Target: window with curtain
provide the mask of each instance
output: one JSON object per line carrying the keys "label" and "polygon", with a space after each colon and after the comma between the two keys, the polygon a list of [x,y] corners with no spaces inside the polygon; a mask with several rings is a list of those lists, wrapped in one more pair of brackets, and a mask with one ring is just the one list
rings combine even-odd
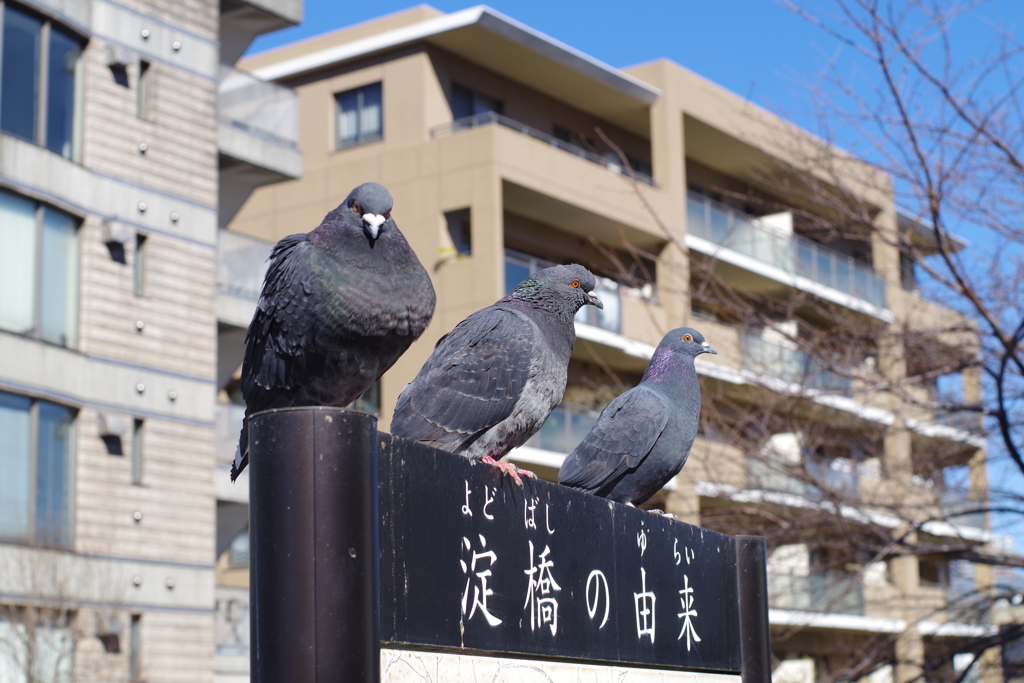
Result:
{"label": "window with curtain", "polygon": [[21,196],[0,189],[0,293],[0,329],[22,334],[70,348],[77,346],[79,261],[78,231],[79,221],[70,215]]}
{"label": "window with curtain", "polygon": [[337,121],[337,149],[382,139],[382,84],[378,82],[336,95]]}
{"label": "window with curtain", "polygon": [[0,478],[0,539],[56,548],[70,547],[72,538],[71,511],[72,485],[71,478],[74,443],[75,410],[65,406],[16,394],[0,391],[0,435],[0,471],[6,474]]}
{"label": "window with curtain", "polygon": [[68,159],[79,159],[78,151],[81,90],[82,44],[78,38],[58,25],[15,4],[2,2],[2,48],[0,52],[0,131],[40,144]]}

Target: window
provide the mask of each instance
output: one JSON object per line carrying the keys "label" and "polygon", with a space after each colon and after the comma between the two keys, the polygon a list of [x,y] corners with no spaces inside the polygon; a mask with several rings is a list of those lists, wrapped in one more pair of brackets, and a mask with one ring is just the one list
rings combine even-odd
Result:
{"label": "window", "polygon": [[477,92],[458,84],[452,84],[452,108],[453,118],[457,120],[468,117],[489,112],[501,114],[503,110],[502,103],[496,99]]}
{"label": "window", "polygon": [[381,83],[376,83],[336,95],[337,107],[337,149],[382,139],[382,92]]}
{"label": "window", "polygon": [[145,60],[140,60],[139,65],[139,74],[137,84],[137,117],[141,119],[149,119],[151,113],[150,101],[153,75],[152,74],[151,63]]}
{"label": "window", "polygon": [[78,221],[69,215],[20,196],[0,190],[0,291],[5,294],[0,300],[0,328],[67,347],[73,347],[77,344],[78,284]]}
{"label": "window", "polygon": [[140,638],[141,614],[132,614],[130,618],[129,635],[129,648],[128,657],[129,679],[133,683],[141,679],[141,659],[140,655],[141,647]]}
{"label": "window", "polygon": [[73,680],[74,640],[73,631],[76,614],[71,611],[20,605],[0,605],[0,681],[50,681],[68,683]]}
{"label": "window", "polygon": [[568,129],[558,125],[554,125],[553,134],[555,138],[568,144],[581,148],[586,149],[590,147],[580,134],[573,132]]}
{"label": "window", "polygon": [[459,210],[445,213],[445,218],[448,232],[458,255],[471,255],[471,231],[470,208]]}
{"label": "window", "polygon": [[901,285],[904,290],[913,292],[918,290],[916,268],[916,264],[912,257],[905,253],[900,253],[900,267]]}
{"label": "window", "polygon": [[145,247],[147,240],[147,236],[140,234],[136,234],[135,247],[135,256],[133,268],[133,291],[136,296],[143,296],[145,292],[145,273],[147,249]]}
{"label": "window", "polygon": [[0,438],[0,485],[0,538],[50,547],[69,547],[71,543],[71,468],[74,443],[74,411],[66,406],[0,391]]}
{"label": "window", "polygon": [[228,549],[228,565],[233,568],[242,567],[248,567],[250,560],[250,540],[248,527],[239,532],[231,542]]}
{"label": "window", "polygon": [[143,420],[136,418],[133,422],[132,449],[132,485],[142,485],[143,465]]}
{"label": "window", "polygon": [[46,20],[6,2],[3,7],[2,50],[0,54],[0,130],[44,146],[68,159],[77,159],[79,134],[78,127],[81,93],[81,45],[78,39]]}
{"label": "window", "polygon": [[379,415],[381,411],[381,401],[380,380],[378,380],[346,408],[348,408],[373,414]]}
{"label": "window", "polygon": [[[600,327],[615,332],[621,331],[621,299],[618,282],[598,276],[595,291],[605,308],[601,309],[590,306],[582,306],[574,318],[578,322]],[[557,265],[549,261],[507,248],[506,247],[504,260],[505,274],[505,293],[509,293],[524,280],[539,270]]]}

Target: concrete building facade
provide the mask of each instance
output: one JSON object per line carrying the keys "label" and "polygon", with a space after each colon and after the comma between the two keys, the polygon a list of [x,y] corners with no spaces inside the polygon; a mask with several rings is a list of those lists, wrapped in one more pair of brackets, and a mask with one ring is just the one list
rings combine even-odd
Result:
{"label": "concrete building facade", "polygon": [[[219,665],[228,681],[233,661],[215,656],[214,560],[217,554],[215,472],[218,316],[217,300],[218,226],[254,187],[302,173],[296,140],[294,92],[235,70],[234,63],[256,35],[301,21],[301,0],[208,1],[29,0],[0,6],[0,446],[0,680],[213,681]],[[239,678],[247,680],[247,654]]]}
{"label": "concrete building facade", "polygon": [[[254,256],[287,234],[312,229],[357,184],[371,180],[385,184],[395,197],[394,218],[434,279],[438,309],[424,337],[387,373],[365,405],[377,411],[385,430],[398,394],[424,361],[437,339],[470,313],[496,301],[532,271],[551,263],[580,262],[600,275],[605,310],[581,313],[566,399],[538,435],[509,458],[549,479],[610,397],[638,380],[663,332],[684,324],[699,328],[720,354],[698,364],[707,406],[722,415],[754,412],[764,400],[784,402],[808,423],[807,430],[763,424],[759,447],[745,450],[705,427],[682,474],[658,497],[658,503],[688,521],[715,527],[728,505],[755,511],[727,530],[765,531],[764,517],[823,508],[823,497],[843,495],[879,525],[919,524],[919,536],[940,545],[949,537],[983,546],[992,540],[983,518],[951,517],[940,490],[948,467],[970,471],[964,498],[985,499],[984,441],[913,404],[867,388],[881,380],[904,382],[932,370],[900,330],[936,331],[954,314],[921,298],[891,236],[908,233],[927,252],[928,235],[894,207],[890,179],[760,108],[667,60],[617,70],[483,6],[449,14],[422,6],[246,58],[242,65],[259,77],[295,88],[299,102],[299,142],[306,156],[303,178],[257,189],[226,227],[233,239],[250,238]],[[823,538],[777,538],[771,548],[772,623],[779,681],[832,677],[877,645],[890,665],[870,674],[876,682],[953,677],[953,670],[928,667],[959,638],[989,634],[992,624],[947,613],[953,583],[983,592],[992,584],[987,568],[930,557],[884,557],[827,565]],[[827,188],[836,179],[807,161],[827,149],[847,191],[870,210],[860,236],[826,239],[811,228],[831,215],[798,190],[817,180]],[[840,323],[884,338],[847,369],[817,368],[799,343]],[[710,281],[728,288],[744,306],[772,301],[774,321],[751,327],[705,293]],[[237,367],[221,366],[221,411],[226,417],[219,467],[226,468],[237,416]],[[222,325],[221,360],[238,354],[245,314],[233,331]],[[946,353],[972,353],[977,343],[968,336],[940,340]],[[816,487],[795,481],[786,468],[813,469],[824,474]],[[224,565],[220,583],[245,586],[246,573]],[[963,392],[979,392],[976,375],[962,377]],[[871,447],[853,448],[853,433]],[[928,393],[926,381],[908,390]],[[244,495],[230,502],[244,510]]]}

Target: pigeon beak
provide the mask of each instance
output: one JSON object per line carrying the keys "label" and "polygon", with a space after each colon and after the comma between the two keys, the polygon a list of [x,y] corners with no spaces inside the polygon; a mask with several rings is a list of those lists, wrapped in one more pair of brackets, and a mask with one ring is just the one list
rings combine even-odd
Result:
{"label": "pigeon beak", "polygon": [[702,342],[702,353],[708,353],[717,355],[717,351],[705,341],[706,342]]}
{"label": "pigeon beak", "polygon": [[387,220],[383,215],[366,213],[362,217],[364,224],[369,231],[372,239],[377,239],[381,225]]}
{"label": "pigeon beak", "polygon": [[588,299],[588,303],[598,308],[603,310],[604,307],[602,302],[597,296],[594,291],[587,292]]}

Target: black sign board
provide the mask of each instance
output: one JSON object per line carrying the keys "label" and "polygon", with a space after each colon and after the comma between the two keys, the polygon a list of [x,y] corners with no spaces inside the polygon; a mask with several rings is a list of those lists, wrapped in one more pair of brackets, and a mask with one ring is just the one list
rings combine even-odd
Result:
{"label": "black sign board", "polygon": [[251,666],[253,683],[378,681],[380,645],[641,665],[742,674],[743,683],[770,682],[764,539],[726,536],[549,483],[526,479],[522,488],[493,467],[377,432],[374,417],[332,408],[296,408],[262,412],[250,418],[250,525]]}
{"label": "black sign board", "polygon": [[526,479],[522,488],[492,466],[382,435],[379,459],[381,528],[381,640],[388,642],[615,662],[627,662],[736,673],[741,669],[735,545],[734,538],[542,481]]}

